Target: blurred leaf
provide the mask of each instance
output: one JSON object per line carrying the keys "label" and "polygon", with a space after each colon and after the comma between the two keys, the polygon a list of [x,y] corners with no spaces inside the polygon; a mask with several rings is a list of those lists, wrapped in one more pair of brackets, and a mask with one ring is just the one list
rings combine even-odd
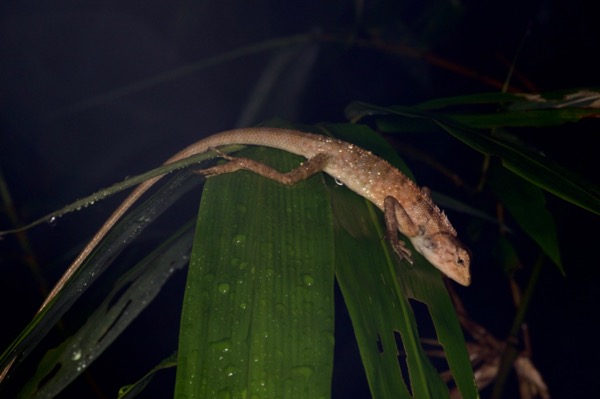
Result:
{"label": "blurred leaf", "polygon": [[561,261],[556,228],[552,215],[547,209],[544,194],[539,188],[508,172],[498,166],[491,165],[489,177],[489,182],[493,190],[521,228],[539,245],[542,250],[552,261],[563,275],[565,274]]}
{"label": "blurred leaf", "polygon": [[147,257],[134,268],[119,279],[116,285],[99,307],[76,333],[62,342],[60,346],[47,352],[41,361],[35,375],[29,380],[18,396],[24,398],[50,398],[56,395],[92,364],[154,299],[173,272],[186,266],[193,240],[192,224],[189,224]]}
{"label": "blurred leaf", "polygon": [[523,101],[524,96],[512,93],[490,92],[488,93],[479,93],[468,95],[457,96],[437,98],[418,104],[418,108],[424,110],[437,110],[445,108],[469,105],[473,106],[480,105],[503,105],[514,102]]}
{"label": "blurred leaf", "polygon": [[[346,110],[347,116],[351,119],[356,121],[366,116],[396,115],[404,118],[413,118],[431,121],[444,130],[474,149],[484,154],[499,157],[505,167],[526,180],[548,191],[565,200],[596,214],[600,214],[600,189],[577,174],[557,165],[549,159],[513,141],[509,141],[501,137],[477,131],[456,122],[441,114],[432,114],[417,108],[405,107],[383,107],[361,103],[353,103]],[[387,127],[391,127],[390,121],[386,121]],[[397,128],[402,125],[399,121]]]}
{"label": "blurred leaf", "polygon": [[519,110],[531,109],[586,108],[591,109],[600,107],[600,91],[597,91],[593,90],[572,90],[539,94],[519,93],[507,93],[495,92],[440,98],[421,103],[417,106],[421,109],[437,109],[469,105],[478,105],[489,104],[506,107],[509,109],[521,109]]}
{"label": "blurred leaf", "polygon": [[524,179],[545,190],[552,193],[561,198],[596,214],[600,214],[600,199],[598,188],[578,175],[557,165],[550,160],[524,147],[491,135],[486,135],[465,129],[457,129],[446,126],[442,126],[447,131],[471,147],[485,154],[498,156],[505,167]]}
{"label": "blurred leaf", "polygon": [[[288,188],[247,171],[213,177],[206,184],[199,213],[196,237],[185,296],[180,335],[179,362],[175,397],[249,397],[326,398],[330,395],[333,360],[333,237],[329,199],[320,175]],[[301,158],[278,151],[252,147],[244,154],[259,160],[268,159],[268,164],[281,170],[291,169],[301,163]]]}
{"label": "blurred leaf", "polygon": [[[497,218],[493,217],[489,214],[481,210],[449,196],[431,190],[431,196],[434,202],[444,209],[448,210],[450,209],[486,222],[498,225],[500,224]],[[507,231],[512,233],[512,231],[505,223],[500,226]]]}
{"label": "blurred leaf", "polygon": [[204,69],[224,64],[254,54],[310,43],[314,38],[314,34],[308,33],[269,39],[258,43],[253,43],[193,62],[189,62],[184,65],[138,80],[117,88],[89,98],[54,111],[45,116],[51,119],[64,117],[103,105],[167,83],[193,74]]}
{"label": "blurred leaf", "polygon": [[139,235],[147,225],[153,221],[164,211],[185,193],[201,181],[196,175],[187,170],[179,173],[149,199],[133,211],[117,224],[92,255],[72,277],[49,305],[43,310],[35,315],[28,325],[4,352],[0,358],[0,370],[8,366],[16,358],[16,363],[12,365],[13,368],[33,350],[64,314],[90,285],[108,268],[117,255]]}
{"label": "blurred leaf", "polygon": [[125,386],[120,389],[118,395],[118,399],[130,399],[135,397],[144,390],[152,378],[157,372],[167,368],[177,367],[177,358],[178,354],[176,352],[171,355],[163,360],[143,377],[141,379],[130,385]]}
{"label": "blurred leaf", "polygon": [[520,261],[519,256],[516,250],[512,244],[506,237],[506,235],[500,235],[497,241],[494,246],[493,253],[493,258],[498,260],[499,263],[502,267],[507,276],[511,276],[522,266]]}
{"label": "blurred leaf", "polygon": [[[41,224],[55,222],[59,218],[71,212],[78,211],[106,198],[150,179],[163,176],[174,171],[198,164],[208,159],[214,158],[216,155],[211,152],[199,153],[171,163],[162,165],[144,173],[128,178],[121,182],[113,184],[112,186],[102,189],[84,198],[75,201],[56,211],[50,213],[24,226],[10,230],[0,231],[0,238],[5,234],[13,233],[26,230]],[[223,146],[220,151],[226,153],[244,148],[238,145]]]}
{"label": "blurred leaf", "polygon": [[445,115],[459,123],[467,125],[472,128],[488,129],[500,127],[544,127],[561,125],[568,122],[577,122],[582,119],[592,117],[600,117],[600,110],[595,110],[571,108],[566,109],[539,110],[509,111],[503,112],[501,111],[489,113],[473,113],[467,114],[449,113]]}
{"label": "blurred leaf", "polygon": [[532,127],[555,126],[570,122],[576,122],[586,118],[600,118],[600,93],[588,90],[580,90],[558,93],[532,94],[519,93],[515,94],[503,93],[491,93],[435,100],[418,106],[422,109],[430,109],[443,103],[447,106],[468,105],[487,103],[497,106],[490,112],[476,112],[472,110],[460,113],[455,113],[448,111],[447,116],[472,128],[517,127]]}
{"label": "blurred leaf", "polygon": [[[520,127],[531,127],[554,126],[570,122],[577,122],[582,119],[592,117],[600,117],[600,92],[582,91],[554,93],[539,95],[520,93],[488,93],[437,99],[420,104],[415,107],[424,110],[435,110],[446,118],[450,118],[471,128]],[[479,109],[475,106],[488,105],[485,109]],[[463,108],[462,112],[456,112],[453,108]],[[442,111],[443,108],[450,108],[446,110]]]}

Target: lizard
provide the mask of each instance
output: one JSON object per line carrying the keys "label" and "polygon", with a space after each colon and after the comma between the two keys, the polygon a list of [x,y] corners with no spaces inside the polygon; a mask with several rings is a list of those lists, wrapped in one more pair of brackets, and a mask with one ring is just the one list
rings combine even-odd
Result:
{"label": "lizard", "polygon": [[[370,201],[384,213],[387,238],[398,257],[412,263],[412,253],[398,237],[398,231],[410,240],[416,250],[445,275],[462,285],[470,285],[470,253],[457,237],[457,233],[444,213],[432,201],[428,189],[419,187],[403,173],[381,158],[353,144],[325,136],[288,129],[264,127],[254,127],[224,131],[202,139],[188,146],[165,161],[164,165],[178,161],[194,155],[212,151],[229,162],[195,171],[206,177],[229,173],[244,169],[286,185],[292,185],[321,171],[326,173],[353,191]],[[42,311],[57,294],[116,223],[137,200],[163,176],[158,176],[142,182],[116,209],[79,254],[51,291],[38,311]],[[262,163],[246,158],[237,158],[221,153],[217,148],[230,145],[255,145],[276,148],[305,157],[307,161],[288,173],[282,173]]]}

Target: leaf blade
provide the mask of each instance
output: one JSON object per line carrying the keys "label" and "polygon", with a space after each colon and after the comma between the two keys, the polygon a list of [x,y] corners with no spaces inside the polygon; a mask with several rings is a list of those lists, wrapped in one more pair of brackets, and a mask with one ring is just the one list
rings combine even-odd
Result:
{"label": "leaf blade", "polygon": [[527,235],[535,241],[542,250],[558,268],[562,275],[566,275],[561,260],[556,226],[552,216],[546,207],[546,202],[543,192],[537,187],[528,183],[511,173],[507,173],[497,166],[492,166],[490,170],[489,183],[498,197]]}
{"label": "leaf blade", "polygon": [[[334,208],[336,240],[336,276],[352,319],[363,362],[373,397],[381,398],[414,397],[442,398],[448,396],[448,389],[427,357],[421,345],[418,325],[408,299],[415,298],[428,306],[440,342],[444,346],[452,372],[464,398],[478,398],[472,370],[461,329],[451,302],[439,272],[420,256],[415,256],[415,264],[412,268],[403,262],[398,264],[384,239],[381,216],[374,206],[356,194],[331,183],[330,190]],[[356,136],[362,135],[360,145],[386,157],[388,161],[404,169],[403,163],[389,146],[368,127],[353,125],[325,125],[340,138],[356,142]],[[402,349],[406,352],[409,381],[404,381],[398,362],[397,353]],[[400,332],[403,348],[396,348],[394,332]]]}
{"label": "leaf blade", "polygon": [[[208,179],[200,208],[197,237],[186,290],[182,320],[176,395],[185,395],[189,398],[222,395],[237,397],[329,397],[333,351],[333,241],[327,194],[318,176],[288,188],[247,172],[234,173]],[[299,158],[278,151],[252,148],[248,150],[254,159],[268,159],[272,166],[297,166]]]}
{"label": "leaf blade", "polygon": [[[434,114],[423,110],[417,107],[404,107],[400,106],[386,107],[356,102],[348,106],[346,110],[347,116],[355,121],[367,116],[396,115],[400,117],[433,122],[445,131],[475,150],[484,154],[499,157],[505,167],[532,183],[562,199],[593,213],[600,214],[600,188],[575,173],[555,164],[551,160],[523,147],[497,137],[474,130],[442,114]],[[389,122],[383,121],[387,126],[387,131],[397,129],[398,126],[390,126]]]}

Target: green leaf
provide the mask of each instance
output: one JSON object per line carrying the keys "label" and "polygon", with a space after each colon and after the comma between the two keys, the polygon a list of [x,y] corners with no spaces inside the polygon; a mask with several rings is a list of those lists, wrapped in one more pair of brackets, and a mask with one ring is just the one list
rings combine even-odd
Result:
{"label": "green leaf", "polygon": [[[537,95],[518,93],[485,93],[456,97],[436,99],[425,103],[419,104],[416,108],[429,111],[437,109],[439,114],[472,128],[523,127],[557,126],[570,122],[577,122],[583,119],[592,117],[596,118],[600,116],[600,92],[585,90]],[[462,108],[459,112],[449,109],[441,112],[442,108]],[[486,109],[477,109],[482,105],[487,105]]]}
{"label": "green leaf", "polygon": [[118,399],[130,399],[135,397],[145,389],[145,388],[156,373],[164,369],[171,368],[177,366],[177,354],[176,352],[164,359],[157,365],[154,367],[139,380],[132,384],[123,387],[119,390],[118,395]]}
{"label": "green leaf", "polygon": [[[520,93],[505,93],[497,92],[479,93],[468,95],[439,98],[418,104],[418,108],[425,110],[441,109],[445,108],[484,105],[493,105],[511,110],[559,109],[573,108],[578,109],[597,110],[600,106],[600,91],[597,89],[590,89],[586,90],[570,90],[540,94]],[[595,114],[597,112],[592,112],[590,116]]]}
{"label": "green leaf", "polygon": [[465,124],[472,128],[477,128],[488,129],[502,127],[545,127],[562,125],[568,122],[577,122],[582,119],[592,117],[600,117],[600,110],[595,110],[572,108],[564,108],[560,109],[530,110],[500,111],[489,113],[471,113],[467,114],[449,113],[445,116],[459,123]]}
{"label": "green leaf", "polygon": [[523,101],[524,97],[520,95],[512,93],[490,92],[485,93],[479,93],[467,95],[457,96],[438,98],[418,104],[418,108],[424,110],[437,110],[445,108],[463,106],[468,105],[472,106],[477,105],[501,105],[518,101]]}
{"label": "green leaf", "polygon": [[[174,171],[182,169],[191,165],[198,164],[208,159],[214,158],[216,154],[212,152],[203,152],[205,153],[196,154],[180,160],[168,164],[164,164],[156,168],[141,174],[126,179],[109,187],[100,190],[88,196],[78,200],[56,211],[50,213],[24,226],[10,230],[0,231],[0,239],[3,235],[26,230],[41,224],[52,222],[68,213],[78,211],[106,198],[126,189],[153,178],[160,177]],[[226,153],[244,148],[238,144],[220,147],[221,152]]]}
{"label": "green leaf", "polygon": [[565,274],[561,261],[556,228],[552,215],[547,209],[544,194],[539,188],[508,172],[498,166],[493,165],[490,169],[489,182],[492,188],[518,224],[539,246],[558,268],[563,275]]}
{"label": "green leaf", "polygon": [[[333,188],[333,193],[336,215],[336,249],[338,253],[336,265],[336,276],[353,324],[361,355],[373,397],[378,398],[410,398],[408,383],[417,398],[439,398],[448,397],[447,388],[429,362],[419,342],[419,336],[415,319],[407,299],[406,292],[400,292],[394,263],[381,238],[381,233],[373,222],[374,213],[370,212],[369,206],[360,197],[341,189]],[[410,381],[405,382],[402,376],[398,356],[399,351],[406,351]],[[403,347],[396,348],[395,332],[400,332]],[[409,273],[404,263],[400,274]]]}
{"label": "green leaf", "polygon": [[[196,237],[186,289],[181,326],[178,369],[175,396],[188,398],[225,397],[327,398],[330,394],[333,357],[333,235],[329,199],[320,175],[288,188],[247,171],[208,179],[199,213]],[[268,164],[280,170],[290,169],[298,165],[301,158],[273,150],[253,148],[244,153],[255,159],[268,159]]]}
{"label": "green leaf", "polygon": [[596,214],[600,214],[600,198],[598,188],[578,175],[557,165],[550,160],[516,143],[492,136],[465,129],[456,128],[445,125],[441,125],[444,129],[469,146],[487,155],[498,156],[505,167],[524,179],[545,190],[565,200]]}
{"label": "green leaf", "polygon": [[[427,305],[436,330],[438,340],[443,347],[454,378],[464,398],[477,398],[478,394],[475,386],[470,362],[460,326],[440,273],[415,252],[415,266],[410,266],[404,262],[399,264],[383,238],[381,214],[373,205],[354,193],[335,184],[330,184],[330,188],[335,218],[336,248],[336,276],[350,314],[372,394],[376,398],[407,398],[412,396],[416,398],[439,398],[448,397],[448,390],[421,347],[418,325],[409,302],[409,298],[417,299]],[[391,155],[390,162],[397,163],[397,156],[382,139],[367,127],[352,125],[327,125],[327,129],[344,140],[362,134],[361,145],[380,154],[385,153]],[[406,352],[406,364],[410,381],[404,381],[399,366],[398,351]],[[395,334],[400,333],[402,347],[397,348]]]}
{"label": "green leaf", "polygon": [[149,223],[153,221],[187,191],[197,184],[199,179],[188,170],[178,174],[168,182],[158,191],[119,222],[104,239],[98,248],[82,265],[53,300],[42,310],[36,314],[28,325],[23,329],[19,335],[4,351],[0,357],[0,369],[7,371],[17,366],[24,358],[28,356],[50,330],[81,295],[106,269],[112,263],[119,252],[133,241]]}
{"label": "green leaf", "polygon": [[191,249],[193,235],[192,226],[188,224],[118,280],[115,286],[99,307],[89,317],[77,332],[62,342],[57,348],[49,350],[41,360],[34,376],[29,379],[18,396],[22,398],[47,398],[54,397],[93,363],[153,300],[173,273],[187,265],[187,256]]}
{"label": "green leaf", "polygon": [[497,240],[494,244],[492,251],[493,258],[498,262],[504,272],[508,276],[512,276],[522,267],[522,263],[519,257],[519,255],[516,249],[511,242],[507,239],[507,235],[503,234],[498,236]]}
{"label": "green leaf", "polygon": [[[424,120],[432,122],[464,143],[483,154],[499,157],[505,167],[526,180],[549,192],[565,200],[596,214],[600,214],[600,188],[576,174],[556,164],[551,160],[513,141],[486,133],[476,131],[441,114],[435,114],[424,111],[416,107],[384,107],[362,103],[352,103],[346,110],[347,116],[353,120],[358,120],[366,116],[375,115],[395,115],[399,117]],[[402,123],[392,124],[388,120],[384,122],[388,130],[400,128]]]}
{"label": "green leaf", "polygon": [[[253,395],[287,397],[330,397],[333,339],[333,284],[334,242],[331,203],[319,176],[291,187],[283,187],[267,179],[245,172],[211,178],[207,185],[199,217],[196,245],[188,282],[183,313],[176,394],[191,397],[206,395]],[[421,348],[418,328],[408,297],[420,298],[428,305],[441,343],[447,347],[448,362],[464,397],[476,397],[470,366],[463,339],[438,271],[419,258],[399,285],[397,278],[397,264],[382,240],[381,213],[360,197],[344,188],[334,187],[360,202],[358,206],[351,205],[336,220],[345,222],[341,236],[336,237],[337,264],[349,272],[339,274],[340,281],[361,277],[345,284],[355,295],[345,295],[346,300],[356,311],[351,311],[363,357],[369,378],[373,392],[410,392],[417,397],[447,397],[447,389]],[[344,132],[398,166],[401,162],[380,137],[364,126],[342,125],[330,128],[338,133]],[[280,156],[289,170],[302,159],[272,150],[252,149],[253,159],[268,158],[271,165],[280,168],[278,161]],[[395,332],[400,332],[407,359],[410,381],[403,383],[395,347]],[[377,363],[380,355],[372,340],[372,327],[386,350],[385,363]],[[365,240],[354,237],[357,224],[367,223]],[[378,320],[355,317],[378,308]],[[349,234],[353,239],[344,243],[344,234]],[[382,284],[388,287],[384,294],[380,292]],[[338,208],[345,200],[335,199]],[[392,322],[380,324],[389,316]],[[422,292],[437,293],[428,297]]]}

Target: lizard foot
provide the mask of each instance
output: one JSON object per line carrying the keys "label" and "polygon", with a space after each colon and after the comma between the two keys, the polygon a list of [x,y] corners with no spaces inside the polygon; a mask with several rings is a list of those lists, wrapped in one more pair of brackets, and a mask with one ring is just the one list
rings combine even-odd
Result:
{"label": "lizard foot", "polygon": [[244,161],[255,162],[244,158],[236,158],[228,155],[224,153],[215,147],[210,147],[209,150],[215,153],[219,157],[224,159],[231,162],[229,162],[204,169],[196,170],[195,173],[203,175],[205,177],[209,177],[218,175],[222,174],[235,172],[239,170],[245,169],[249,169],[246,165]]}
{"label": "lizard foot", "polygon": [[399,257],[400,261],[405,260],[412,265],[413,263],[412,254],[411,250],[407,248],[405,242],[398,239],[394,237],[390,237],[388,240],[397,256]]}

